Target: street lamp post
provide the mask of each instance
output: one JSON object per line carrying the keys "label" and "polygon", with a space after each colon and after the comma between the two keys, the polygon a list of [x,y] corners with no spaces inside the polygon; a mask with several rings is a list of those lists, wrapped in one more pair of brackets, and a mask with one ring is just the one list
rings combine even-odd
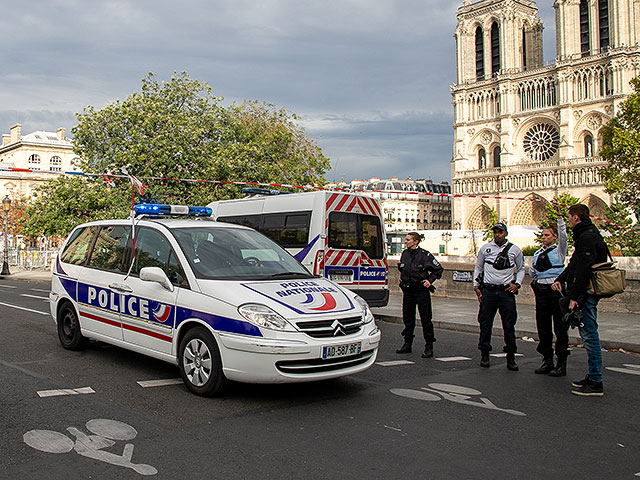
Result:
{"label": "street lamp post", "polygon": [[442,239],[445,243],[445,255],[448,255],[448,244],[450,240],[451,242],[452,236],[451,232],[447,231],[442,234]]}
{"label": "street lamp post", "polygon": [[11,200],[8,195],[6,195],[2,201],[2,210],[3,208],[5,218],[4,219],[4,249],[2,270],[0,273],[0,275],[9,275],[10,273],[9,269],[8,254],[8,219],[9,211],[11,207]]}

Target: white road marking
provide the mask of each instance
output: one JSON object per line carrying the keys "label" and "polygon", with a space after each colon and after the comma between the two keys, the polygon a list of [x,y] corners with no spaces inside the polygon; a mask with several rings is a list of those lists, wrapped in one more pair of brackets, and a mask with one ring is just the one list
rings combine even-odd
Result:
{"label": "white road marking", "polygon": [[640,365],[636,364],[623,364],[624,367],[626,367],[634,369],[640,369]]}
{"label": "white road marking", "polygon": [[16,286],[6,285],[0,284],[0,287],[5,288],[15,289],[17,288]]}
{"label": "white road marking", "polygon": [[17,309],[31,312],[43,315],[49,315],[49,312],[44,312],[28,308],[10,304],[0,302],[0,305],[8,307]]}
{"label": "white road marking", "polygon": [[28,294],[20,294],[20,296],[25,297],[38,299],[49,300],[48,297],[45,297]]}
{"label": "white road marking", "polygon": [[42,398],[56,396],[74,395],[83,394],[91,394],[96,392],[90,387],[81,387],[83,388],[71,389],[62,389],[54,390],[38,391],[37,394]]}
{"label": "white road marking", "polygon": [[396,360],[394,361],[376,362],[377,365],[384,366],[390,366],[407,365],[414,364],[415,362],[404,360]]}
{"label": "white road marking", "polygon": [[436,360],[444,362],[450,362],[461,361],[472,360],[471,358],[462,356],[455,356],[451,357],[440,357],[436,358]]}
{"label": "white road marking", "polygon": [[628,374],[636,375],[640,375],[640,370],[628,368],[610,367],[606,367],[606,369],[611,371]]}
{"label": "white road marking", "polygon": [[[493,357],[500,358],[505,358],[507,355],[507,353],[498,353],[496,354],[489,354]],[[521,357],[525,356],[523,354],[515,353],[515,356],[517,357]]]}
{"label": "white road marking", "polygon": [[46,290],[33,288],[29,290],[33,291],[46,293],[50,293],[50,290]]}
{"label": "white road marking", "polygon": [[175,379],[168,379],[154,380],[140,381],[136,382],[142,387],[145,388],[163,386],[175,385],[182,384],[183,380],[180,378]]}

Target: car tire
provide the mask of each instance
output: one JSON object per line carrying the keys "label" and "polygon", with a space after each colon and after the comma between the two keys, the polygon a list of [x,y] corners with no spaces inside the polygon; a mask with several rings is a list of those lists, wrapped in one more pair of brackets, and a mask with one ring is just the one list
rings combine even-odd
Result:
{"label": "car tire", "polygon": [[65,303],[65,305],[60,308],[57,318],[57,329],[59,341],[64,348],[70,350],[82,350],[88,345],[89,341],[87,338],[82,335],[79,321],[75,310],[70,303]]}
{"label": "car tire", "polygon": [[202,396],[215,396],[222,393],[228,382],[223,373],[220,353],[216,342],[212,334],[205,327],[195,327],[186,333],[180,344],[178,362],[180,373],[185,384],[192,393]]}

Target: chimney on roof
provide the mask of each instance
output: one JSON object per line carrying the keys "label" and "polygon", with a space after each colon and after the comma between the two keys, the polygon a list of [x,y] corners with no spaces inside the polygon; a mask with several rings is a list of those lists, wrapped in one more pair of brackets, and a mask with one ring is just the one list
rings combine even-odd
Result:
{"label": "chimney on roof", "polygon": [[65,129],[63,128],[58,128],[56,132],[59,140],[65,140]]}
{"label": "chimney on roof", "polygon": [[10,130],[10,143],[15,143],[21,140],[21,129],[22,125],[21,124],[17,124],[13,126],[12,126]]}
{"label": "chimney on roof", "polygon": [[8,145],[9,144],[11,140],[11,136],[8,134],[3,134],[2,137],[2,146]]}

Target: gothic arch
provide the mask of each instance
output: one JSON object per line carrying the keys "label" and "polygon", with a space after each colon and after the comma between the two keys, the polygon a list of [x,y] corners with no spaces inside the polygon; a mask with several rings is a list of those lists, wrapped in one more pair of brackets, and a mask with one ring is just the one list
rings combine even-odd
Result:
{"label": "gothic arch", "polygon": [[[589,133],[592,135],[594,155],[598,151],[601,144],[601,127],[609,121],[610,117],[602,112],[594,110],[583,115],[574,127],[573,133],[574,145],[581,145],[585,135]],[[582,148],[578,151],[582,153]]]}
{"label": "gothic arch", "polygon": [[607,203],[596,195],[592,194],[587,194],[580,202],[588,207],[590,211],[590,214],[596,217],[603,218],[605,217],[607,208],[608,207]]}
{"label": "gothic arch", "polygon": [[479,205],[467,219],[466,222],[466,229],[474,229],[478,230],[486,228],[489,222],[491,209],[483,202]]}
{"label": "gothic arch", "polygon": [[517,204],[511,216],[510,225],[527,225],[538,226],[546,217],[545,206],[548,202],[545,198],[533,193],[527,196]]}

